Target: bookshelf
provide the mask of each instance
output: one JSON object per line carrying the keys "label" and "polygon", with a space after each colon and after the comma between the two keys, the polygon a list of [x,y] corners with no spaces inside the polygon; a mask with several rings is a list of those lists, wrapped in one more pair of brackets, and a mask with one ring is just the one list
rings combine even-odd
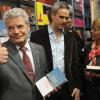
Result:
{"label": "bookshelf", "polygon": [[84,0],[84,14],[85,26],[85,30],[90,30],[91,28],[91,17],[90,4],[90,0]]}
{"label": "bookshelf", "polygon": [[[5,25],[4,25],[2,17],[3,17],[4,12],[10,9],[15,7],[19,7],[25,9],[25,10],[29,16],[31,30],[30,35],[33,31],[37,30],[43,26],[48,24],[48,17],[47,15],[49,11],[53,5],[55,1],[58,1],[56,0],[0,0],[0,41],[2,42],[4,38],[4,42],[5,41],[8,39],[7,35],[7,31]],[[43,18],[42,20],[44,21],[42,25],[40,24],[39,23],[40,20],[38,18],[38,8],[39,10],[40,8],[37,4],[38,2],[42,4],[42,6],[43,12],[42,10],[43,14]],[[44,20],[45,18],[45,22]]]}

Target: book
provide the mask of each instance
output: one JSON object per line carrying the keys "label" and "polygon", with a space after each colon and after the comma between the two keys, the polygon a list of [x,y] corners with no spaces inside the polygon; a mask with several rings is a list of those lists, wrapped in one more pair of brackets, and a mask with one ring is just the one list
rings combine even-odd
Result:
{"label": "book", "polygon": [[66,78],[64,73],[60,71],[60,69],[59,68],[55,68],[55,69],[46,75],[36,82],[36,85],[42,96],[45,97],[50,93],[54,90],[53,89],[58,87],[67,82],[68,82],[68,79]]}
{"label": "book", "polygon": [[92,71],[96,73],[100,73],[100,66],[94,66],[88,65],[87,64],[86,69]]}
{"label": "book", "polygon": [[93,66],[87,65],[86,69],[96,70],[100,70],[100,66]]}

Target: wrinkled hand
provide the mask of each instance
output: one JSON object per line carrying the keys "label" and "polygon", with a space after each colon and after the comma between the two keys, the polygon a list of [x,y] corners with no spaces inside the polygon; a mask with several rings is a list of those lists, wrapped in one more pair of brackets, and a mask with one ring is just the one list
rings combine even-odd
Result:
{"label": "wrinkled hand", "polygon": [[80,89],[76,88],[75,87],[71,95],[73,98],[74,96],[74,100],[80,100]]}
{"label": "wrinkled hand", "polygon": [[8,53],[7,48],[1,46],[3,45],[0,43],[0,64],[3,64],[7,62],[8,58]]}

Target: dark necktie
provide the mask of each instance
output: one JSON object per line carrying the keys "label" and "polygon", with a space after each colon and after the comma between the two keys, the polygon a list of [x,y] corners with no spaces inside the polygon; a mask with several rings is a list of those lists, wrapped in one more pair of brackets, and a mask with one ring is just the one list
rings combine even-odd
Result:
{"label": "dark necktie", "polygon": [[30,59],[26,52],[27,50],[27,48],[25,47],[21,47],[23,48],[20,48],[23,53],[23,61],[26,69],[31,80],[32,82],[34,78],[33,68],[32,70],[32,64]]}

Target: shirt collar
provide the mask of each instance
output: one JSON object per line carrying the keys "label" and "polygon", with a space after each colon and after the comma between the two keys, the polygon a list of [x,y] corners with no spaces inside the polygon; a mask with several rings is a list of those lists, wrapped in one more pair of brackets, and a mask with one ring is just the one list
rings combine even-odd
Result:
{"label": "shirt collar", "polygon": [[50,25],[48,25],[48,29],[49,35],[53,33],[54,33],[53,30]]}
{"label": "shirt collar", "polygon": [[[51,26],[49,25],[48,24],[48,29],[49,35],[53,34],[54,32]],[[62,34],[64,34],[64,28],[62,31]]]}
{"label": "shirt collar", "polygon": [[[25,48],[26,46],[29,51],[30,51],[30,46],[28,40],[25,45]],[[18,49],[19,51],[20,47],[16,45],[17,51]]]}

